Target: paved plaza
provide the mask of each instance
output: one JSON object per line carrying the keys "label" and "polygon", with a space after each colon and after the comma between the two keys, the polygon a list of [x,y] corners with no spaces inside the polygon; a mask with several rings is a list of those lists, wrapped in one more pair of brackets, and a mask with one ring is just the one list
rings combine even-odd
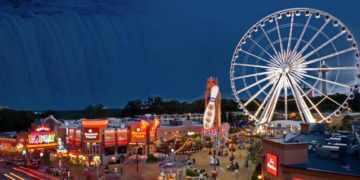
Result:
{"label": "paved plaza", "polygon": [[[240,166],[239,173],[235,175],[234,171],[231,171],[227,170],[227,165],[231,164],[230,163],[229,156],[220,156],[220,165],[218,169],[219,174],[217,179],[222,180],[222,179],[226,180],[239,179],[251,179],[252,173],[253,173],[255,169],[255,165],[253,164],[249,161],[249,165],[246,169],[245,166],[245,159],[248,153],[246,149],[242,150],[237,149],[234,153],[235,159],[234,158],[234,163],[238,162]],[[208,173],[209,176],[211,176],[211,171],[213,170],[213,166],[210,165],[210,157],[209,152],[208,150],[204,150],[194,154],[191,158],[195,158],[196,159],[195,168],[198,169],[205,169]]]}

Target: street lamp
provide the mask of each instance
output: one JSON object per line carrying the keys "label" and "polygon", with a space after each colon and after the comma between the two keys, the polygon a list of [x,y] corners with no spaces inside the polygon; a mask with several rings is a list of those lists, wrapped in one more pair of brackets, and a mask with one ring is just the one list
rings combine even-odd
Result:
{"label": "street lamp", "polygon": [[[139,150],[138,139],[136,143],[137,148],[136,149],[136,156],[137,170],[137,174],[139,170],[138,165],[139,162],[138,157]],[[138,128],[135,130],[139,133],[140,132],[140,128]]]}
{"label": "street lamp", "polygon": [[172,147],[171,151],[172,155],[172,161],[174,161],[174,149]]}

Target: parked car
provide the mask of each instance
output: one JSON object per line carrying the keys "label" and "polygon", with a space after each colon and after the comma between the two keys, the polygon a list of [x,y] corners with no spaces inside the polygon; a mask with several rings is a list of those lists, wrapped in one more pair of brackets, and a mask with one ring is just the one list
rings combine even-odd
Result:
{"label": "parked car", "polygon": [[0,163],[4,163],[5,161],[5,159],[4,158],[0,158]]}

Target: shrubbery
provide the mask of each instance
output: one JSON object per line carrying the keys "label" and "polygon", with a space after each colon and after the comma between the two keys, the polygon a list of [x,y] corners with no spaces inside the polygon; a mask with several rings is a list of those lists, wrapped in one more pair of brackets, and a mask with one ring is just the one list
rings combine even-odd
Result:
{"label": "shrubbery", "polygon": [[199,173],[188,168],[187,170],[186,168],[186,176],[195,177],[199,176],[200,174]]}
{"label": "shrubbery", "polygon": [[149,163],[158,162],[160,159],[152,154],[149,154],[147,157],[147,158],[146,162]]}

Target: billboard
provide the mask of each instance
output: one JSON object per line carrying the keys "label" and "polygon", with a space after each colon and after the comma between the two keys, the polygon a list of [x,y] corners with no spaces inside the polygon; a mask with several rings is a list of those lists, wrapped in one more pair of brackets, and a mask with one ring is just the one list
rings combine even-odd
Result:
{"label": "billboard", "polygon": [[278,156],[274,155],[270,153],[267,153],[266,156],[266,168],[267,172],[268,172],[273,175],[276,176],[278,175]]}

